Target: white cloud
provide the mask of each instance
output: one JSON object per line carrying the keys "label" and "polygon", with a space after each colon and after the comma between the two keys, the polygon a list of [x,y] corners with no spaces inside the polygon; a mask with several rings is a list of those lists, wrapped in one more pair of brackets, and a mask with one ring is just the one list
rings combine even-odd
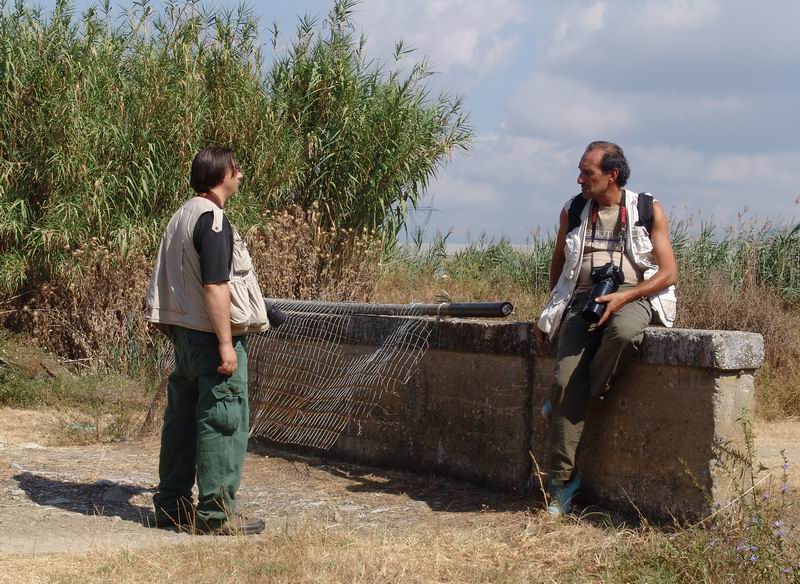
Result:
{"label": "white cloud", "polygon": [[458,73],[467,83],[475,83],[478,77],[487,74],[511,54],[519,42],[520,36],[508,28],[524,23],[528,17],[528,8],[523,0],[497,0],[490,2],[479,0],[408,0],[403,3],[385,0],[361,4],[355,16],[356,23],[369,33],[370,53],[386,57],[391,55],[395,41],[401,39],[419,52],[416,59],[426,56],[436,70],[451,73]]}
{"label": "white cloud", "polygon": [[663,33],[668,31],[681,30],[696,30],[707,26],[715,22],[720,14],[721,4],[719,0],[652,0],[641,4],[640,12],[636,16],[633,22],[640,28],[650,31]]}
{"label": "white cloud", "polygon": [[604,29],[607,4],[604,0],[599,0],[587,6],[571,4],[571,9],[563,12],[560,16],[548,46],[546,57],[550,59],[556,59],[576,52],[581,49],[590,37]]}
{"label": "white cloud", "polygon": [[595,89],[576,80],[545,73],[535,73],[511,99],[509,105],[512,122],[520,129],[535,136],[586,139],[586,137],[618,135],[628,131],[634,120],[626,105],[619,95],[602,89]]}
{"label": "white cloud", "polygon": [[691,213],[699,213],[701,217],[724,223],[735,223],[740,212],[747,207],[760,217],[789,221],[800,216],[800,208],[796,203],[800,188],[796,186],[796,168],[800,168],[800,150],[781,153],[734,154],[724,153],[707,153],[684,147],[671,148],[633,145],[625,150],[632,167],[631,188],[652,191],[670,208],[686,209]]}
{"label": "white cloud", "polygon": [[497,191],[490,181],[467,180],[448,174],[439,179],[431,189],[436,194],[435,203],[438,208],[467,207],[481,207],[495,204],[498,199]]}

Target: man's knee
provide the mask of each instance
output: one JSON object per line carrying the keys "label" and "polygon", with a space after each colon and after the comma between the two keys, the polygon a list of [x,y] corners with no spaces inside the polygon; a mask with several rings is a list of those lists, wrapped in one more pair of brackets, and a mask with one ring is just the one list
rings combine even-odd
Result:
{"label": "man's knee", "polygon": [[643,332],[645,327],[638,323],[622,319],[613,319],[607,326],[604,336],[604,340],[612,340],[625,345],[632,344],[637,344],[643,339]]}

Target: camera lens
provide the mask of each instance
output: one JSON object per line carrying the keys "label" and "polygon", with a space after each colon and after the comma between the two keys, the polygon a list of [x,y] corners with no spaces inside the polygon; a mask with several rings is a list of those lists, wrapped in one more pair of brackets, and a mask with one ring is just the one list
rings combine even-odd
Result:
{"label": "camera lens", "polygon": [[606,307],[605,304],[595,302],[595,299],[600,296],[613,293],[617,287],[615,282],[610,278],[604,278],[595,284],[591,290],[590,297],[581,313],[584,320],[590,323],[596,323],[601,319]]}

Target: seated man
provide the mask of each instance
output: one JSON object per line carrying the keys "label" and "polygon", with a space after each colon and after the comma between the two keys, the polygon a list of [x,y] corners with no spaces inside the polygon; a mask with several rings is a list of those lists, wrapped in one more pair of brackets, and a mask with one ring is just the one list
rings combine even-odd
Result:
{"label": "seated man", "polygon": [[[567,202],[561,212],[559,230],[549,269],[551,295],[534,328],[538,341],[543,342],[545,333],[552,341],[557,339],[557,366],[552,398],[543,408],[543,417],[552,420],[552,452],[549,467],[548,510],[553,516],[569,512],[572,497],[580,485],[580,477],[575,471],[575,457],[582,434],[590,397],[603,398],[622,360],[635,350],[652,318],[668,327],[673,325],[675,317],[677,270],[668,232],[668,223],[662,207],[651,195],[625,189],[630,170],[622,149],[610,142],[591,142],[580,160],[578,181],[582,192]],[[618,289],[597,297],[594,311],[586,310],[594,285],[603,277],[618,285]]]}

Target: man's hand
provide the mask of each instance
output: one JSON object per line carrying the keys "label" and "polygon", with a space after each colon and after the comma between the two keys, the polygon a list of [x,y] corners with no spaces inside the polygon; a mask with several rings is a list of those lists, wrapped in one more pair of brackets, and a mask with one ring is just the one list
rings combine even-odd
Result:
{"label": "man's hand", "polygon": [[645,298],[656,294],[670,286],[677,283],[677,268],[668,232],[668,224],[666,216],[660,203],[655,202],[653,206],[653,223],[650,236],[653,247],[653,255],[659,268],[658,272],[649,279],[639,283],[631,290],[601,296],[595,299],[597,303],[606,304],[606,309],[597,326],[601,326],[625,305],[638,298]]}
{"label": "man's hand", "polygon": [[221,361],[217,371],[224,375],[232,375],[236,369],[238,362],[236,354],[233,347],[230,320],[230,292],[227,282],[204,284],[204,298],[207,310],[219,344],[219,350]]}
{"label": "man's hand", "polygon": [[237,355],[231,342],[219,343],[219,351],[221,359],[221,363],[217,370],[220,374],[227,375],[232,375],[236,370],[238,363]]}
{"label": "man's hand", "polygon": [[605,304],[606,307],[601,318],[597,323],[597,327],[603,326],[606,322],[624,306],[633,300],[629,293],[625,292],[617,292],[600,296],[594,299],[596,303]]}

